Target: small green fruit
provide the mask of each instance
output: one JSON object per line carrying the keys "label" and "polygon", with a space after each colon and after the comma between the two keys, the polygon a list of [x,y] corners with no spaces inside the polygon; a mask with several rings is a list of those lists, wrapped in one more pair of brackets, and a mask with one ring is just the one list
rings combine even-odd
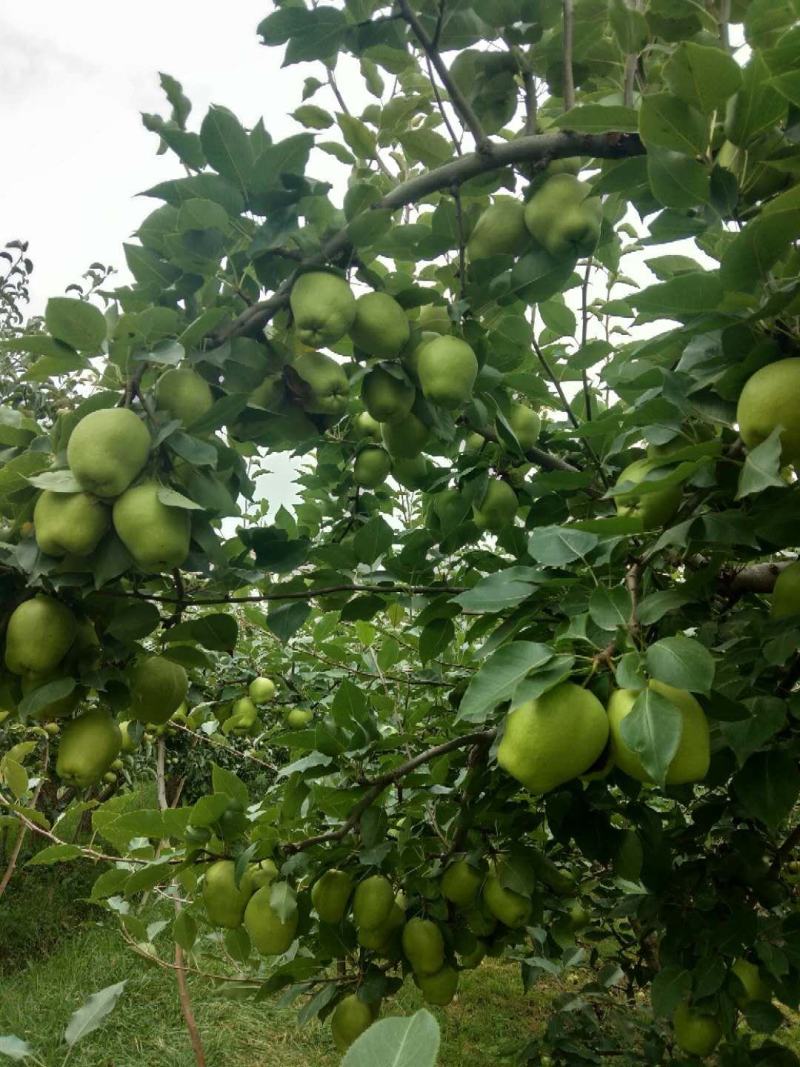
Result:
{"label": "small green fruit", "polygon": [[214,399],[211,389],[207,381],[191,367],[177,367],[167,370],[160,378],[156,387],[156,402],[157,408],[167,413],[170,417],[180,420],[184,426],[190,426],[208,412],[213,405]]}
{"label": "small green fruit", "polygon": [[445,964],[439,971],[431,975],[416,975],[416,981],[426,1003],[444,1007],[451,1003],[457,991],[459,980],[458,972],[450,964]]}
{"label": "small green fruit", "polygon": [[387,921],[395,902],[394,892],[390,883],[386,877],[376,874],[365,879],[358,884],[355,891],[353,903],[353,916],[356,926],[360,928],[373,929],[379,927]]}
{"label": "small green fruit", "polygon": [[331,1016],[331,1031],[337,1050],[344,1054],[350,1046],[363,1032],[367,1030],[374,1020],[373,1012],[369,1005],[358,998],[354,993],[343,998],[336,1007]]}
{"label": "small green fruit", "polygon": [[748,449],[754,448],[768,438],[772,431],[778,427],[782,427],[780,436],[783,464],[797,464],[800,460],[800,357],[791,357],[763,366],[748,379],[739,397],[736,416],[741,436]]}
{"label": "small green fruit", "polygon": [[49,596],[37,595],[19,605],[12,613],[7,624],[5,648],[5,663],[8,670],[17,675],[34,675],[45,676],[54,672],[74,642],[77,632],[76,618],[66,605]]}
{"label": "small green fruit", "polygon": [[114,498],[123,493],[143,469],[147,461],[151,443],[150,434],[141,419],[128,408],[110,408],[92,412],[81,419],[70,436],[67,448],[67,461],[74,476],[86,492],[105,498]]}
{"label": "small green fruit", "polygon": [[189,551],[191,526],[189,514],[185,509],[166,505],[159,499],[160,483],[151,481],[140,484],[125,491],[115,502],[113,508],[113,523],[117,534],[141,570],[150,573],[158,573],[180,567],[185,561]]}
{"label": "small green fruit", "polygon": [[252,944],[260,954],[265,956],[280,955],[288,950],[295,938],[298,922],[298,915],[296,910],[283,921],[271,905],[272,886],[267,885],[255,891],[248,901],[244,913],[244,925]]}
{"label": "small green fruit", "polygon": [[352,326],[356,313],[356,300],[347,282],[339,276],[325,272],[311,272],[302,275],[295,281],[290,296],[290,302],[296,335],[301,342],[313,348],[330,346],[342,338]]}
{"label": "small green fruit", "polygon": [[478,361],[472,348],[463,340],[448,336],[437,338],[424,345],[419,353],[418,372],[422,392],[429,401],[450,410],[462,407],[469,401],[478,372]]}
{"label": "small green fruit", "polygon": [[388,422],[405,418],[411,410],[415,396],[414,386],[400,369],[393,374],[381,366],[376,366],[367,373],[362,382],[361,395],[362,401],[369,414],[380,422]]}
{"label": "small green fruit", "polygon": [[441,335],[447,335],[451,332],[452,324],[447,307],[442,305],[425,305],[420,310],[417,325],[421,331],[435,333]]}
{"label": "small green fruit", "polygon": [[46,490],[38,497],[34,510],[34,529],[37,542],[42,552],[55,557],[70,555],[85,557],[92,553],[110,525],[111,516],[108,508],[95,498],[85,493],[57,493]]}
{"label": "small green fruit", "polygon": [[647,492],[641,492],[641,483],[657,481],[648,476],[660,466],[659,462],[648,459],[639,459],[630,464],[621,473],[615,485],[622,486],[626,483],[632,483],[632,487],[614,497],[616,509],[621,516],[628,516],[642,519],[643,529],[651,529],[666,525],[674,515],[680,505],[682,494],[681,485],[673,485]]}
{"label": "small green fruit", "polygon": [[385,481],[392,469],[392,460],[384,448],[368,445],[361,449],[356,457],[353,467],[353,478],[357,485],[372,489],[380,485]]}
{"label": "small green fruit", "polygon": [[381,424],[366,411],[361,411],[353,419],[351,425],[351,436],[355,441],[369,440],[377,442],[381,441]]}
{"label": "small green fruit", "polygon": [[236,700],[233,705],[231,714],[222,725],[222,731],[226,736],[232,733],[241,734],[248,732],[256,722],[258,717],[257,707],[249,697],[243,697]]}
{"label": "small green fruit", "polygon": [[346,872],[336,869],[329,869],[317,880],[312,888],[311,897],[313,905],[322,921],[328,923],[336,923],[340,922],[346,911],[352,888],[352,879]]}
{"label": "small green fruit", "polygon": [[137,661],[129,673],[129,684],[131,700],[130,709],[130,717],[141,722],[151,724],[165,724],[185,699],[188,688],[188,680],[185,669],[179,664],[160,656],[149,656]]}
{"label": "small green fruit", "polygon": [[87,788],[101,779],[121,751],[122,739],[118,725],[104,709],[94,709],[70,721],[64,728],[60,740],[56,765],[56,774],[66,783],[81,788]]}
{"label": "small green fruit", "polygon": [[678,1006],[673,1014],[672,1021],[676,1042],[684,1052],[703,1058],[711,1054],[721,1039],[722,1031],[719,1020],[716,1016],[701,1014],[684,1003]]}
{"label": "small green fruit", "polygon": [[260,706],[267,703],[273,699],[275,694],[276,688],[274,682],[267,677],[259,676],[252,680],[248,688],[248,694],[253,703]]}
{"label": "small green fruit", "polygon": [[412,410],[401,420],[382,424],[381,429],[383,441],[390,454],[394,457],[405,459],[411,459],[419,455],[429,440],[430,434],[429,428]]}
{"label": "small green fruit", "polygon": [[490,478],[486,490],[479,503],[473,505],[473,516],[475,523],[480,530],[500,533],[513,523],[518,507],[518,501],[515,491],[504,480],[497,478]]}
{"label": "small green fruit", "polygon": [[483,874],[463,858],[453,862],[448,866],[441,879],[441,890],[444,897],[460,908],[469,908],[474,905],[475,900],[483,881]]}
{"label": "small green fruit", "polygon": [[393,461],[392,474],[396,481],[405,488],[413,490],[423,489],[428,483],[431,473],[431,464],[422,456],[417,456],[411,459],[403,459],[399,458]]}
{"label": "small green fruit", "polygon": [[420,918],[412,918],[404,927],[402,937],[403,951],[417,976],[433,975],[441,969],[444,964],[444,941],[439,927],[432,921]]}
{"label": "small green fruit", "polygon": [[300,379],[304,386],[300,393],[300,402],[304,410],[311,414],[329,415],[336,417],[341,416],[346,409],[350,390],[350,384],[344,367],[334,359],[322,353],[310,351],[299,354],[289,366],[291,371]]}
{"label": "small green fruit", "polygon": [[313,718],[313,712],[307,709],[293,708],[287,712],[285,720],[288,727],[292,729],[300,729],[305,727]]}
{"label": "small green fruit", "polygon": [[235,863],[231,860],[219,860],[211,865],[206,871],[203,882],[202,897],[208,919],[212,925],[232,929],[238,928],[242,923],[246,906],[253,892],[252,880],[248,870],[244,873],[238,886],[235,880]]}
{"label": "small green fruit", "polygon": [[535,445],[538,439],[541,427],[541,417],[529,407],[520,403],[512,403],[508,421],[523,450],[527,451]]}
{"label": "small green fruit", "polygon": [[357,347],[372,356],[382,359],[392,359],[397,357],[409,338],[410,332],[409,321],[402,307],[393,297],[384,292],[372,292],[363,295],[356,300],[356,315],[350,330],[351,339]]}
{"label": "small green fruit", "polygon": [[742,1011],[751,1001],[764,1001],[769,1002],[772,998],[772,993],[766,982],[762,978],[758,966],[743,958],[734,960],[731,970],[743,987],[743,992],[736,993],[736,1001]]}
{"label": "small green fruit", "polygon": [[524,205],[516,199],[504,197],[498,197],[495,202],[485,210],[479,218],[470,236],[467,246],[467,252],[471,261],[503,254],[516,256],[522,254],[531,242],[530,235],[525,225],[524,212]]}
{"label": "small green fruit", "polygon": [[599,239],[602,219],[602,208],[599,198],[590,196],[592,188],[571,174],[561,173],[547,179],[526,204],[524,212],[525,222],[530,233],[554,259],[563,260],[572,257],[588,256],[593,252]]}
{"label": "small green fruit", "polygon": [[490,913],[504,925],[512,929],[524,927],[528,923],[531,913],[531,902],[525,897],[504,887],[501,881],[502,867],[489,874],[483,889],[483,902]]}
{"label": "small green fruit", "polygon": [[252,883],[255,889],[259,889],[272,883],[279,876],[279,871],[275,863],[270,857],[257,863],[251,864],[250,869],[249,867]]}

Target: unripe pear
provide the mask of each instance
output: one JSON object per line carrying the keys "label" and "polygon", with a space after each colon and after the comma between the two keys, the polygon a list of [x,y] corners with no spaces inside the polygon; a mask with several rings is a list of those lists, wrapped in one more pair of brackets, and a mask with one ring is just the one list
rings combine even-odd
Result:
{"label": "unripe pear", "polygon": [[733,964],[731,970],[743,987],[743,992],[736,993],[736,1001],[742,1011],[751,1001],[765,1001],[769,1002],[772,998],[771,990],[761,976],[759,969],[757,965],[743,958],[737,958]]}
{"label": "unripe pear", "polygon": [[188,680],[185,669],[180,665],[162,656],[152,655],[138,660],[129,672],[129,683],[131,702],[129,712],[131,719],[150,724],[165,724],[185,699],[188,688]]}
{"label": "unripe pear", "polygon": [[450,964],[445,964],[439,971],[431,975],[416,975],[416,981],[426,1003],[443,1007],[451,1003],[457,991],[459,980],[458,972]]}
{"label": "unripe pear", "polygon": [[91,554],[110,525],[111,517],[109,509],[94,497],[84,493],[56,493],[45,489],[38,498],[34,510],[34,529],[37,542],[42,552],[57,557],[68,555],[83,557]]}
{"label": "unripe pear", "polygon": [[276,691],[275,684],[271,679],[262,676],[258,676],[251,681],[248,690],[248,695],[255,705],[263,705],[273,699]]}
{"label": "unripe pear", "polygon": [[541,417],[529,407],[520,403],[512,403],[508,421],[523,450],[526,451],[534,446],[538,439],[541,427]]}
{"label": "unripe pear", "polygon": [[7,624],[5,648],[5,663],[8,670],[17,675],[48,675],[56,669],[72,645],[77,633],[77,623],[74,615],[67,606],[51,597],[43,595],[38,595],[20,604],[12,613]]}
{"label": "unripe pear", "polygon": [[278,867],[270,857],[257,863],[251,864],[249,870],[252,883],[255,890],[271,884],[278,877],[279,873]]}
{"label": "unripe pear", "polygon": [[399,896],[393,904],[386,920],[376,927],[358,927],[357,936],[358,943],[364,948],[382,955],[387,958],[399,958],[402,951],[401,938],[397,936],[402,930],[405,924],[405,912],[398,902]]}
{"label": "unripe pear", "polygon": [[258,714],[256,705],[248,696],[237,699],[233,705],[231,714],[222,725],[222,732],[226,735],[233,733],[245,733],[253,726],[257,719]]}
{"label": "unripe pear", "polygon": [[331,1016],[331,1031],[337,1050],[344,1054],[350,1046],[363,1032],[367,1030],[374,1020],[374,1016],[371,1007],[361,1000],[354,993],[343,998],[336,1007]]}
{"label": "unripe pear", "polygon": [[299,340],[313,348],[329,346],[342,338],[352,326],[356,312],[356,300],[347,282],[339,276],[325,272],[312,272],[301,275],[295,282],[290,293],[290,305],[294,321],[295,332]]}
{"label": "unripe pear", "polygon": [[675,1010],[672,1017],[672,1023],[676,1042],[682,1051],[703,1058],[711,1054],[721,1039],[722,1033],[720,1022],[716,1016],[702,1014],[692,1008],[686,1003],[682,1003]]}
{"label": "unripe pear", "polygon": [[375,488],[385,481],[392,469],[392,460],[384,448],[368,445],[358,452],[353,467],[353,478],[357,485],[367,488]]}
{"label": "unripe pear", "polygon": [[67,461],[72,472],[84,491],[104,498],[118,497],[141,472],[147,461],[151,443],[150,434],[141,419],[128,408],[110,408],[92,412],[80,420],[70,436],[67,448]]}
{"label": "unripe pear", "polygon": [[481,214],[470,236],[467,246],[467,252],[471,261],[502,254],[518,256],[532,243],[525,223],[523,203],[515,199],[503,197],[498,199]]}
{"label": "unripe pear", "polygon": [[366,440],[381,441],[381,423],[376,420],[367,411],[361,411],[353,419],[351,425],[351,437],[357,441]]}
{"label": "unripe pear", "polygon": [[569,682],[564,682],[535,699],[521,704],[507,716],[503,737],[497,751],[498,764],[533,793],[540,794],[548,792],[578,776],[593,765],[606,746],[609,732],[608,718],[600,701],[587,689]]}
{"label": "unripe pear", "polygon": [[780,435],[782,463],[787,464],[800,463],[800,357],[791,357],[766,365],[754,373],[747,381],[739,397],[736,417],[741,437],[748,448],[752,449],[767,439],[776,426],[782,427]]}
{"label": "unripe pear", "polygon": [[248,406],[272,411],[278,409],[285,399],[285,385],[282,373],[273,372],[267,375],[260,384],[251,391],[248,396]]}
{"label": "unripe pear", "polygon": [[411,410],[415,396],[415,388],[401,369],[392,374],[382,366],[376,366],[367,373],[362,381],[361,394],[362,401],[369,414],[380,422],[387,422],[405,418]]}
{"label": "unripe pear", "polygon": [[66,783],[81,788],[87,788],[101,779],[121,751],[122,739],[118,725],[104,709],[94,709],[72,720],[64,727],[59,744],[55,773]]}
{"label": "unripe pear", "polygon": [[405,924],[402,936],[403,951],[416,975],[433,975],[444,966],[444,941],[439,927],[432,921],[416,917]]}
{"label": "unripe pear", "polygon": [[626,483],[632,483],[633,487],[614,497],[616,509],[620,515],[641,519],[645,529],[650,529],[666,525],[674,515],[680,505],[682,494],[681,485],[673,485],[643,493],[637,487],[648,479],[648,475],[660,465],[658,461],[647,459],[639,459],[630,464],[621,473],[615,485],[620,486]]}
{"label": "unripe pear", "polygon": [[173,418],[181,421],[184,426],[189,426],[208,412],[213,405],[213,395],[208,382],[191,367],[176,367],[168,370],[161,376],[156,386],[156,402],[157,408],[166,412]]}
{"label": "unripe pear", "polygon": [[419,360],[423,349],[441,334],[431,331],[425,331],[420,334],[416,334],[401,354],[401,364],[415,384],[419,384]]}
{"label": "unripe pear", "polygon": [[353,343],[360,349],[372,356],[382,359],[392,359],[397,357],[409,338],[410,328],[408,319],[402,307],[392,296],[384,292],[372,292],[360,296],[356,301],[356,314],[349,331]]}
{"label": "unripe pear", "polygon": [[773,618],[778,619],[800,614],[800,562],[794,562],[780,572],[775,583],[773,590],[771,605],[771,613]]}
{"label": "unripe pear", "polygon": [[266,956],[279,955],[287,951],[295,939],[298,923],[298,914],[296,910],[283,921],[271,905],[272,886],[266,885],[254,892],[247,902],[244,912],[244,925],[252,944],[259,953]]}
{"label": "unripe pear", "polygon": [[451,334],[452,324],[446,305],[426,305],[421,308],[417,322],[420,330],[445,335]]}
{"label": "unripe pear", "polygon": [[113,508],[113,523],[117,534],[139,567],[149,573],[158,573],[180,567],[185,561],[189,551],[191,523],[188,512],[184,509],[163,504],[159,498],[160,483],[152,481],[142,483],[127,490],[115,502]]}
{"label": "unripe pear", "polygon": [[429,401],[450,410],[462,407],[470,400],[478,371],[478,361],[471,346],[459,338],[447,336],[437,338],[424,345],[419,353],[418,372],[422,392]]}
{"label": "unripe pear", "polygon": [[460,965],[462,969],[467,970],[476,969],[484,959],[487,953],[487,943],[483,940],[479,938],[475,938],[475,946],[470,950],[460,955]]}
{"label": "unripe pear", "polygon": [[482,896],[483,902],[490,913],[504,925],[512,929],[524,927],[528,923],[531,913],[531,903],[527,898],[505,887],[501,881],[502,867],[488,875],[485,883]]}
{"label": "unripe pear", "polygon": [[401,420],[382,424],[381,429],[383,441],[391,456],[404,459],[411,459],[419,455],[429,440],[430,434],[429,428],[412,410]]}
{"label": "unripe pear", "polygon": [[350,390],[350,383],[343,366],[331,357],[319,352],[310,351],[297,356],[290,367],[306,386],[299,399],[303,409],[310,414],[320,414],[340,417],[346,408]]}
{"label": "unripe pear", "polygon": [[360,882],[356,888],[353,903],[353,916],[356,926],[368,929],[380,927],[389,917],[395,902],[394,892],[390,883],[386,877],[377,874],[369,877]]}
{"label": "unripe pear", "polygon": [[245,871],[237,887],[235,877],[235,862],[225,859],[214,863],[206,870],[203,883],[202,896],[209,922],[213,925],[233,930],[242,924],[246,906],[253,892],[252,878],[249,871]]}
{"label": "unripe pear", "polygon": [[559,260],[574,257],[588,256],[593,252],[599,239],[602,219],[602,208],[599,198],[590,197],[591,187],[571,174],[561,173],[547,179],[526,204],[524,214],[526,225],[530,233],[550,255]]}
{"label": "unripe pear", "polygon": [[291,708],[287,713],[285,719],[287,726],[292,729],[300,729],[307,726],[313,717],[313,712],[307,709],[295,708]]}
{"label": "unripe pear", "polygon": [[392,473],[396,481],[405,488],[415,490],[421,489],[428,484],[431,472],[431,465],[422,455],[409,459],[396,459],[393,463]]}
{"label": "unripe pear", "polygon": [[[685,690],[679,689],[652,678],[648,683],[651,690],[668,700],[680,712],[682,723],[681,738],[674,756],[668,767],[665,780],[667,785],[677,785],[703,780],[708,772],[710,761],[710,748],[709,725],[704,711],[693,695]],[[608,707],[611,744],[615,763],[625,773],[642,782],[652,782],[636,752],[628,747],[622,736],[622,723],[632,709],[639,694],[637,690],[623,689],[612,692]]]}
{"label": "unripe pear", "polygon": [[474,905],[478,891],[482,884],[484,875],[480,871],[468,863],[466,859],[462,858],[453,862],[448,866],[441,879],[441,890],[444,897],[460,908],[468,908]]}
{"label": "unripe pear", "polygon": [[323,922],[332,923],[338,923],[344,916],[352,889],[352,878],[346,872],[333,868],[324,872],[322,876],[314,883],[311,892],[312,903],[319,917]]}
{"label": "unripe pear", "polygon": [[504,480],[497,478],[491,478],[488,482],[486,490],[479,503],[473,505],[473,515],[476,526],[481,530],[499,533],[513,523],[518,507],[518,500],[515,492]]}

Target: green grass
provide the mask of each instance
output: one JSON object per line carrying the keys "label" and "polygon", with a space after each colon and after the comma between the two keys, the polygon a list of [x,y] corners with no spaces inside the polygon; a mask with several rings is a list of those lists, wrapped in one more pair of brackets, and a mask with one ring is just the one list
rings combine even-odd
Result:
{"label": "green grass", "polygon": [[[3,978],[0,999],[0,1033],[12,1033],[28,1041],[46,1067],[61,1067],[67,1050],[61,1036],[72,1012],[93,992],[125,978],[129,984],[105,1026],[79,1043],[67,1062],[73,1067],[140,1067],[144,1064],[167,1064],[171,1067],[193,1067],[194,1062],[179,1009],[174,976],[138,958],[109,925],[89,922],[45,959],[35,959],[13,976]],[[209,1065],[239,1067],[338,1067],[341,1057],[335,1052],[326,1024],[312,1023],[301,1029],[296,1025],[295,1010],[279,1008],[274,1000],[237,1002],[227,999],[204,978],[190,978],[190,990]],[[524,995],[516,966],[489,960],[478,971],[465,974],[457,1001],[445,1010],[434,1009],[443,1029],[442,1067],[485,1067],[509,1061],[527,1035],[543,1023],[549,996],[545,989]],[[422,1004],[418,991],[408,982],[391,1009],[394,1014],[410,1014]]]}

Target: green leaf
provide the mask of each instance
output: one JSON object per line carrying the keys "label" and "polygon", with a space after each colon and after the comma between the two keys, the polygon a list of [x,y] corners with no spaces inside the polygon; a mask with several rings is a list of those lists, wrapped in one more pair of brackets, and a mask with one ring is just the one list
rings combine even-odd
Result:
{"label": "green leaf", "polygon": [[627,588],[620,586],[610,589],[600,585],[593,592],[589,600],[589,614],[593,622],[603,630],[611,631],[620,626],[626,626],[630,617],[632,604],[630,594]]}
{"label": "green leaf", "polygon": [[645,688],[640,692],[630,712],[622,721],[620,728],[622,738],[626,745],[637,753],[646,772],[658,783],[663,784],[667,770],[678,749],[683,725],[680,710],[662,695],[649,688]]}
{"label": "green leaf", "polygon": [[217,173],[233,182],[241,189],[247,188],[253,165],[253,156],[251,144],[247,132],[233,113],[224,107],[212,105],[202,122],[200,133],[203,150],[210,164]]}
{"label": "green leaf", "polygon": [[549,646],[533,642],[517,641],[504,646],[492,655],[472,678],[459,706],[457,719],[482,723],[499,704],[512,699],[519,684],[533,671],[542,667],[553,659],[554,653]]}
{"label": "green leaf", "polygon": [[719,273],[714,271],[697,271],[677,276],[665,282],[657,284],[629,294],[627,300],[640,311],[650,314],[655,314],[670,318],[684,319],[703,312],[715,310],[722,301],[723,291]]}
{"label": "green leaf", "polygon": [[187,952],[191,950],[196,940],[198,930],[196,921],[188,910],[184,908],[179,913],[173,922],[172,929],[172,935],[175,941],[183,950]]}
{"label": "green leaf", "polygon": [[270,895],[270,905],[282,922],[285,922],[295,914],[297,910],[297,900],[294,891],[287,881],[273,883]]}
{"label": "green leaf", "polygon": [[733,781],[733,790],[746,812],[772,829],[777,829],[791,811],[800,793],[800,774],[795,757],[786,751],[778,749],[752,755]]}
{"label": "green leaf", "polygon": [[715,665],[713,657],[706,647],[697,640],[679,635],[665,638],[648,647],[646,654],[647,668],[652,677],[675,687],[701,693],[709,692],[713,683],[715,671]]}
{"label": "green leaf", "polygon": [[25,1041],[12,1034],[6,1035],[0,1035],[0,1054],[16,1061],[21,1061],[29,1057],[34,1057],[34,1049]]}
{"label": "green leaf", "polygon": [[424,166],[431,168],[439,166],[453,158],[454,154],[453,146],[445,137],[430,129],[425,128],[416,130],[410,130],[401,134],[400,139],[404,150],[411,159],[421,162]]}
{"label": "green leaf", "polygon": [[439,1025],[434,1017],[425,1009],[421,1009],[409,1018],[385,1018],[375,1023],[359,1036],[349,1049],[342,1063],[342,1067],[434,1067],[437,1061],[440,1041]]}
{"label": "green leaf", "polygon": [[724,249],[721,266],[721,279],[726,288],[744,292],[751,292],[767,274],[778,260],[800,236],[800,187],[797,186],[780,195],[762,208],[761,212],[744,227]]}
{"label": "green leaf", "polygon": [[61,678],[54,681],[50,681],[27,692],[19,704],[20,711],[25,715],[33,715],[48,705],[69,695],[75,688],[75,680],[71,678]]}
{"label": "green leaf", "polygon": [[664,149],[653,147],[647,152],[647,163],[648,177],[652,193],[662,205],[679,210],[687,210],[701,203],[708,203],[710,199],[710,177],[705,167],[695,160],[683,154]]}
{"label": "green leaf", "polygon": [[786,488],[786,483],[780,475],[781,465],[781,426],[777,426],[763,442],[749,451],[740,474],[736,499],[741,499],[771,487]]}
{"label": "green leaf", "polygon": [[344,12],[329,6],[321,5],[312,10],[301,7],[286,7],[272,13],[259,24],[257,31],[267,45],[288,43],[283,66],[305,61],[330,60],[340,48],[348,25]]}
{"label": "green leaf", "polygon": [[235,773],[225,768],[212,763],[212,787],[215,794],[224,794],[232,798],[244,807],[250,802],[247,786]]}
{"label": "green leaf", "polygon": [[218,651],[231,651],[235,648],[238,636],[238,624],[232,615],[218,613],[181,623],[169,629],[164,636],[168,643],[188,641],[196,642],[205,648]]}
{"label": "green leaf", "polygon": [[668,964],[659,971],[653,981],[651,989],[651,1001],[654,1013],[658,1016],[666,1017],[671,1015],[676,1007],[687,999],[692,989],[692,973],[676,964]]}
{"label": "green leaf", "polygon": [[255,192],[266,192],[280,187],[283,176],[289,175],[296,178],[304,174],[311,150],[314,145],[314,134],[303,133],[294,135],[274,144],[267,146],[259,156],[255,164],[252,177],[252,184]]}
{"label": "green leaf", "polygon": [[288,641],[302,626],[312,611],[310,605],[304,601],[298,600],[275,604],[271,604],[267,616],[267,624],[270,631],[283,642]]}
{"label": "green leaf", "polygon": [[182,84],[170,75],[162,72],[159,75],[160,84],[172,108],[172,117],[180,128],[184,129],[192,107],[191,103],[187,96],[183,93]]}
{"label": "green leaf", "polygon": [[564,303],[556,299],[551,299],[539,303],[537,309],[545,325],[553,334],[555,338],[566,336],[571,337],[575,335],[576,329],[576,318],[574,312]]}
{"label": "green leaf", "polygon": [[163,505],[184,510],[203,510],[202,506],[170,487],[163,485],[159,487],[157,495],[159,500]]}
{"label": "green leaf", "polygon": [[644,16],[640,11],[630,8],[624,0],[610,0],[609,7],[609,20],[622,52],[628,55],[634,55],[639,53],[647,41],[650,35],[649,27]]}
{"label": "green leaf", "polygon": [[28,482],[37,488],[58,493],[77,493],[82,491],[82,488],[70,469],[56,471],[49,471],[27,478]]}
{"label": "green leaf", "polygon": [[94,354],[99,351],[106,337],[106,322],[102,313],[94,306],[81,300],[67,297],[53,297],[48,300],[45,310],[45,324],[50,334],[56,339],[80,352],[84,351]]}
{"label": "green leaf", "polygon": [[666,614],[672,611],[677,610],[694,599],[692,595],[677,589],[660,590],[645,597],[639,603],[637,612],[638,620],[642,625],[649,626],[658,621]]}
{"label": "green leaf", "polygon": [[354,116],[343,113],[337,115],[337,121],[347,145],[359,159],[371,159],[375,157],[376,143],[376,135],[360,120]]}
{"label": "green leaf", "polygon": [[555,119],[553,125],[558,128],[589,133],[620,132],[638,132],[638,116],[635,109],[619,105],[605,105],[593,103],[580,105],[572,108]]}
{"label": "green leaf", "polygon": [[599,538],[594,534],[568,527],[554,525],[535,528],[528,542],[528,552],[535,559],[546,566],[553,567],[560,567],[579,558],[584,559],[599,543]]}
{"label": "green leaf", "polygon": [[171,263],[167,262],[148,249],[135,245],[123,243],[123,249],[127,265],[136,280],[140,285],[159,291],[169,287],[180,274],[180,269]]}
{"label": "green leaf", "polygon": [[303,105],[292,111],[292,117],[298,122],[304,126],[315,129],[326,129],[333,125],[334,119],[327,110],[315,105]]}
{"label": "green leaf", "polygon": [[740,87],[742,80],[741,69],[732,56],[721,48],[709,47],[685,40],[676,49],[664,67],[664,78],[668,87],[675,95],[688,104],[698,107],[703,114],[709,115],[723,107],[726,102]]}
{"label": "green leaf", "polygon": [[658,147],[669,149],[692,157],[704,153],[707,147],[709,135],[709,126],[703,115],[678,98],[667,93],[649,94],[643,98],[639,116],[639,133],[647,148]]}
{"label": "green leaf", "polygon": [[746,147],[763,132],[771,128],[782,119],[787,109],[787,100],[771,86],[770,71],[760,52],[754,52],[744,70],[741,88],[728,106],[725,124],[725,134],[732,143],[741,147]]}
{"label": "green leaf", "polygon": [[792,104],[796,107],[800,107],[800,71],[793,71],[778,75],[770,79],[769,84],[772,87]]}
{"label": "green leaf", "polygon": [[359,561],[366,564],[371,564],[386,552],[393,542],[395,535],[393,530],[380,515],[375,515],[359,528],[353,539],[353,547]]}
{"label": "green leaf", "polygon": [[7,754],[0,762],[0,776],[16,798],[20,799],[28,791],[29,785],[27,773],[21,763]]}
{"label": "green leaf", "polygon": [[64,1039],[70,1048],[83,1038],[103,1025],[108,1016],[113,1010],[126,985],[126,980],[109,986],[91,995],[85,1003],[73,1013],[64,1033]]}
{"label": "green leaf", "polygon": [[540,576],[533,568],[512,566],[483,578],[467,591],[452,598],[466,611],[496,612],[517,605],[532,595]]}

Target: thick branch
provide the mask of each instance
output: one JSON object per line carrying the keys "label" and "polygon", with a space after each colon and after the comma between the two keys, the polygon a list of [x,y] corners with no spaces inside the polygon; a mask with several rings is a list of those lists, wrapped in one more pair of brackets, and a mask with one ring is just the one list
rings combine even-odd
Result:
{"label": "thick branch", "polygon": [[767,594],[772,593],[777,576],[795,560],[756,564],[743,568],[738,571],[723,571],[720,575],[720,582],[727,593],[734,595],[749,592]]}
{"label": "thick branch", "polygon": [[[579,469],[557,456],[532,446],[524,452],[525,458],[545,470],[560,470],[579,474]],[[468,424],[472,430],[478,433],[487,440],[496,443],[500,443],[497,434],[487,428],[475,426]]]}
{"label": "thick branch", "polygon": [[[333,586],[311,589],[237,596],[229,595],[196,599],[185,596],[179,600],[174,597],[145,593],[138,591],[102,591],[102,595],[117,598],[133,598],[168,604],[180,603],[185,607],[192,607],[231,603],[251,603],[292,600],[308,600],[340,592],[401,593],[417,595],[459,594],[465,591],[463,587],[449,586],[420,586],[397,584],[380,585],[372,584],[342,584]],[[564,469],[574,469],[567,465]]]}
{"label": "thick branch", "polygon": [[308,849],[318,844],[341,840],[358,824],[363,813],[377,800],[387,787],[395,783],[422,765],[459,748],[477,744],[484,744],[492,740],[497,732],[493,729],[462,736],[428,749],[374,780],[363,796],[353,808],[345,822],[336,830],[316,835],[297,842],[290,842],[283,846],[285,852],[291,854]]}
{"label": "thick branch", "polygon": [[[481,152],[470,153],[400,184],[388,194],[376,202],[369,210],[393,210],[421,200],[432,193],[463,183],[479,175],[511,165],[555,159],[578,155],[606,159],[623,158],[644,154],[645,148],[636,134],[585,134],[567,131],[528,136],[522,136],[506,142],[488,142]],[[288,302],[290,292],[298,271],[287,278],[271,296],[247,309],[221,331],[215,339],[220,343],[233,336],[256,335]],[[303,261],[302,268],[320,266],[334,260],[349,248],[348,229],[344,228],[322,246],[320,251]]]}

